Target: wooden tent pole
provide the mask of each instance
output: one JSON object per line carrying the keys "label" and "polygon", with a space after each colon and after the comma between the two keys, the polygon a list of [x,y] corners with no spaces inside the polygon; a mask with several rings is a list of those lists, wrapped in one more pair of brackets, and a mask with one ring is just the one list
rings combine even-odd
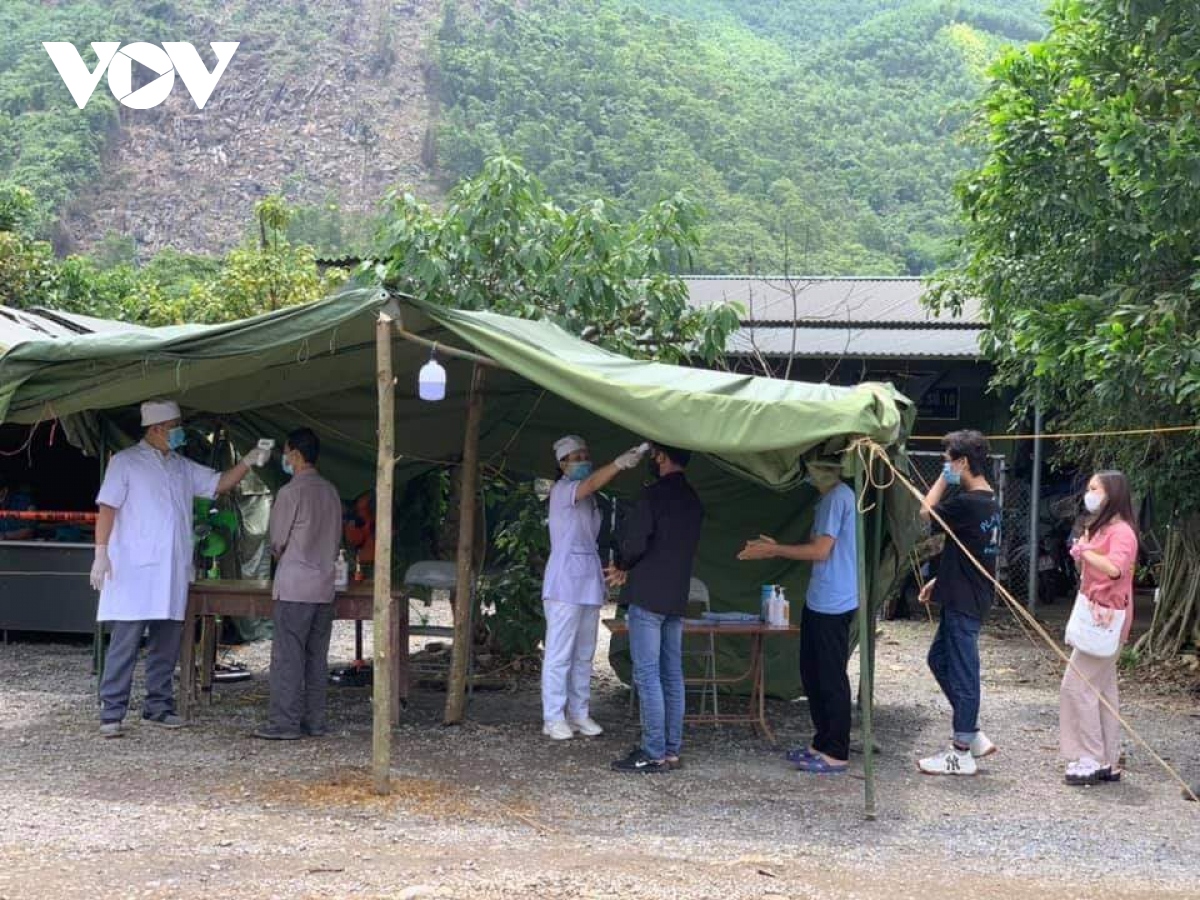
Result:
{"label": "wooden tent pole", "polygon": [[873,720],[874,683],[877,670],[876,663],[877,655],[876,622],[884,601],[885,586],[882,575],[883,544],[885,521],[885,492],[877,479],[873,525],[871,591],[865,649],[869,686],[869,714],[863,719],[864,747],[869,743],[869,750],[864,748],[864,760],[867,788],[867,817],[874,820],[876,813],[875,796]]}
{"label": "wooden tent pole", "polygon": [[392,359],[392,318],[381,313],[376,328],[378,414],[378,441],[376,483],[376,523],[373,595],[373,721],[372,766],[374,791],[379,794],[390,794],[390,774],[392,727],[392,674],[397,662],[390,651],[393,624],[391,595],[395,434],[394,377]]}
{"label": "wooden tent pole", "polygon": [[484,368],[477,363],[473,368],[467,415],[461,472],[459,531],[456,558],[456,578],[453,645],[444,716],[444,725],[459,724],[464,719],[469,665],[473,639],[472,630],[474,595],[473,555],[474,551],[476,502],[479,482],[479,438],[482,415]]}
{"label": "wooden tent pole", "polygon": [[[859,613],[858,617],[859,631],[860,681],[859,695],[860,717],[860,732],[863,750],[865,795],[865,817],[869,820],[876,819],[874,774],[872,717],[873,707],[873,687],[869,645],[872,622],[870,593],[867,588],[868,584],[866,562],[865,530],[863,516],[859,514],[855,516],[858,578]],[[863,495],[865,479],[863,462],[861,456],[855,455],[855,493],[860,499]]]}
{"label": "wooden tent pole", "polygon": [[877,647],[875,624],[883,607],[887,585],[882,580],[883,543],[886,520],[885,515],[885,491],[877,479],[875,495],[874,538],[872,547],[873,557],[871,624],[869,631],[869,662],[872,684],[876,673]]}

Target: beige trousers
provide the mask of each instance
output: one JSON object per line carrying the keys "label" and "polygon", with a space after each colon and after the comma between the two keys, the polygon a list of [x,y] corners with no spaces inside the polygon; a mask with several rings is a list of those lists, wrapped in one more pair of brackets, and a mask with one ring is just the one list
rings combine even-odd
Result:
{"label": "beige trousers", "polygon": [[1088,756],[1103,765],[1116,766],[1119,758],[1121,728],[1116,716],[1101,704],[1097,692],[1106,699],[1113,709],[1119,712],[1117,661],[1119,654],[1106,658],[1093,657],[1074,650],[1060,689],[1060,753],[1066,759],[1072,761]]}

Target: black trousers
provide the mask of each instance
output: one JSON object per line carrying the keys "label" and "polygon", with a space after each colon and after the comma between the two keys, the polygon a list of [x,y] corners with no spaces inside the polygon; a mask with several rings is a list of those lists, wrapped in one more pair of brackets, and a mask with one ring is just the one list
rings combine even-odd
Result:
{"label": "black trousers", "polygon": [[270,689],[269,722],[271,726],[293,732],[301,729],[320,730],[326,728],[327,661],[334,616],[333,603],[310,603],[279,600],[275,604],[273,617],[274,629],[269,680]]}
{"label": "black trousers", "polygon": [[848,760],[851,723],[851,692],[848,673],[850,627],[856,616],[855,611],[837,614],[826,614],[812,611],[806,607],[802,611],[800,643],[800,674],[815,730],[812,747],[821,753],[838,760]]}

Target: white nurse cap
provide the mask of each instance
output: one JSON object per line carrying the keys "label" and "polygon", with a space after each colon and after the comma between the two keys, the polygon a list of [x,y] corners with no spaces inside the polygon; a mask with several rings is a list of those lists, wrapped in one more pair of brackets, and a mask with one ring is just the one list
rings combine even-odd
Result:
{"label": "white nurse cap", "polygon": [[179,406],[175,401],[153,400],[141,403],[141,427],[146,427],[181,418],[181,411]]}
{"label": "white nurse cap", "polygon": [[588,448],[586,442],[583,438],[576,435],[567,435],[556,441],[553,446],[556,460],[560,461],[570,454],[579,450]]}

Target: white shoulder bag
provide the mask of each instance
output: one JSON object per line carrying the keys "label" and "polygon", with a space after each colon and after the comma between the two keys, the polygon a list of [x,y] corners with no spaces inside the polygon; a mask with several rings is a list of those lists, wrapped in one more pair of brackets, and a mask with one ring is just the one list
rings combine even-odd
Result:
{"label": "white shoulder bag", "polygon": [[1097,622],[1092,610],[1093,604],[1081,590],[1076,597],[1070,618],[1066,627],[1065,642],[1083,654],[1100,658],[1107,658],[1116,655],[1119,650],[1127,610],[1109,610],[1112,614],[1111,619],[1106,625]]}

